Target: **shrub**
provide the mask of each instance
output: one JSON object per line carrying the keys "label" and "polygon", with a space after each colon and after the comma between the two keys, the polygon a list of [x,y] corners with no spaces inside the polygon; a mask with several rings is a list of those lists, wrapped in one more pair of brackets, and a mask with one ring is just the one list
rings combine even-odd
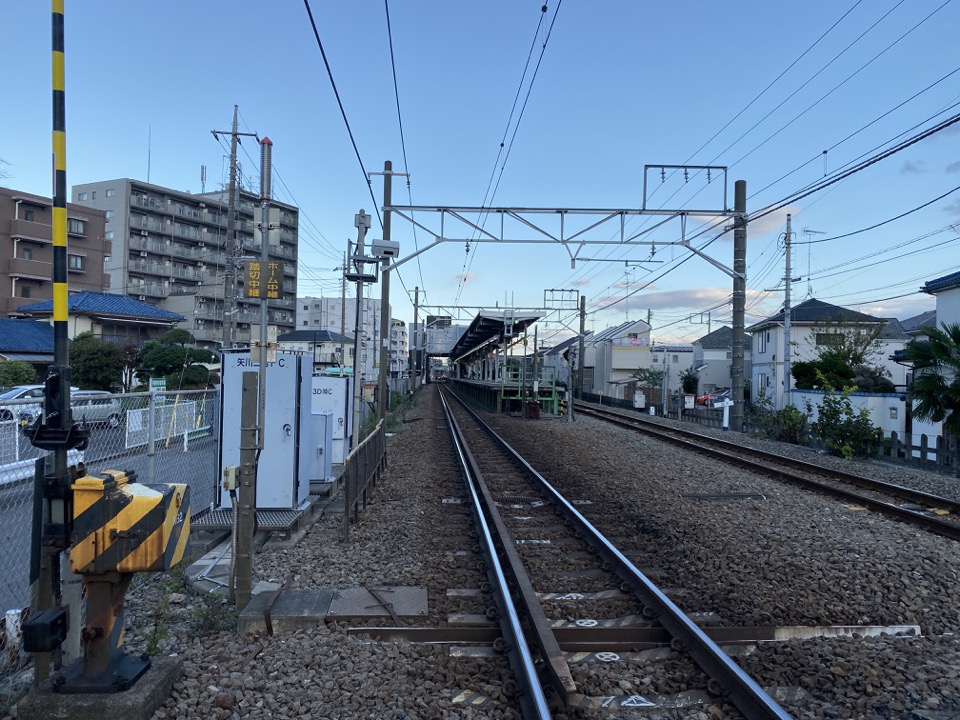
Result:
{"label": "shrub", "polygon": [[751,420],[764,437],[775,440],[795,444],[806,444],[810,437],[810,428],[807,415],[795,407],[788,406],[778,412],[772,408],[772,400],[762,389],[760,395],[751,407]]}
{"label": "shrub", "polygon": [[[817,421],[812,424],[813,435],[820,439],[831,453],[849,459],[868,456],[873,452],[882,435],[882,431],[871,423],[867,408],[854,409],[850,396],[852,389],[846,387],[838,394],[828,385],[824,393]],[[807,415],[812,415],[813,409],[808,400]]]}

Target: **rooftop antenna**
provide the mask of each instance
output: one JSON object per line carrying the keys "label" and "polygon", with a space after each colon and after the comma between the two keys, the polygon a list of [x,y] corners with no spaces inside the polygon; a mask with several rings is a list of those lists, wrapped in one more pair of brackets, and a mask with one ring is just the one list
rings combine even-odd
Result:
{"label": "rooftop antenna", "polygon": [[[808,254],[807,290],[805,300],[812,298],[813,295],[811,279],[811,243],[807,242]],[[804,227],[801,232],[806,236],[817,235],[825,235],[826,231],[819,231]],[[824,155],[827,153],[824,150]]]}
{"label": "rooftop antenna", "polygon": [[205,186],[207,169],[206,165],[202,164],[201,167],[201,178],[200,176],[201,184],[201,193],[205,192]]}

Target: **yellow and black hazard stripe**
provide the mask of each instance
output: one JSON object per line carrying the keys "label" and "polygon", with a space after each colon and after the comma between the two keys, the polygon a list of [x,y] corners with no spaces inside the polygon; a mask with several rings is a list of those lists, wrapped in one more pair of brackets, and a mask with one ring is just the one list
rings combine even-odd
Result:
{"label": "yellow and black hazard stripe", "polygon": [[52,138],[54,183],[52,220],[53,262],[53,313],[55,364],[61,366],[68,365],[68,325],[67,252],[67,190],[66,157],[65,86],[64,18],[64,0],[53,0],[52,31]]}
{"label": "yellow and black hazard stripe", "polygon": [[131,482],[125,473],[110,471],[103,479],[90,476],[78,479],[73,485],[74,497],[74,516],[70,567],[77,573],[164,571],[176,565],[184,556],[189,536],[189,487],[183,484],[162,484],[148,485]]}

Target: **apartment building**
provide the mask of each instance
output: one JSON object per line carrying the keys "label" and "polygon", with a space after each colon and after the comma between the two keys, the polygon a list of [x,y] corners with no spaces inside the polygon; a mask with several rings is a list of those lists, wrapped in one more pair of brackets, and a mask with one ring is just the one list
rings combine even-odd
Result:
{"label": "apartment building", "polygon": [[[302,297],[297,299],[296,310],[296,327],[298,331],[318,331],[323,330],[340,333],[342,328],[345,335],[352,339],[356,328],[356,298],[347,298],[344,303],[339,297],[324,298]],[[361,301],[360,374],[369,381],[379,376],[379,339],[381,335],[381,318],[382,300],[366,297]],[[389,331],[389,348],[390,376],[397,377],[407,373],[408,364],[409,339],[406,325],[402,320],[392,319]],[[352,365],[353,347],[348,348],[348,364]]]}
{"label": "apartment building", "polygon": [[[3,288],[0,292],[0,316],[6,317],[20,305],[52,299],[53,289],[52,279],[53,263],[52,201],[48,198],[0,187],[0,277],[3,281]],[[111,244],[105,233],[105,212],[68,203],[67,210],[67,265],[69,289],[99,292],[109,288],[109,277],[104,274],[104,257],[111,256]]]}
{"label": "apartment building", "polygon": [[[261,215],[258,195],[240,189],[236,206],[236,243],[232,253],[227,241],[228,191],[192,194],[126,178],[75,185],[71,193],[76,204],[103,212],[105,221],[104,237],[115,245],[105,264],[110,292],[124,294],[188,318],[183,328],[192,333],[200,345],[211,347],[250,343],[252,325],[260,323],[259,299],[244,299],[243,259],[258,260],[262,252],[258,226]],[[282,334],[295,329],[295,320],[299,208],[272,200],[271,222],[277,229],[271,230],[268,254],[277,271],[279,297],[268,300],[268,322]],[[235,280],[229,288],[227,268],[236,267]]]}

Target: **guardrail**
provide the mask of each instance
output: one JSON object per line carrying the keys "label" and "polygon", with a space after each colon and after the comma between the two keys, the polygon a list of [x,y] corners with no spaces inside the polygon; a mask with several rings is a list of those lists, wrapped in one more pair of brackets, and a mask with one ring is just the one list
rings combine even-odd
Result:
{"label": "guardrail", "polygon": [[386,465],[386,450],[384,422],[381,420],[376,427],[357,447],[346,459],[344,473],[344,510],[343,539],[348,542],[351,522],[358,522],[361,506],[365,510],[369,493],[375,487]]}

